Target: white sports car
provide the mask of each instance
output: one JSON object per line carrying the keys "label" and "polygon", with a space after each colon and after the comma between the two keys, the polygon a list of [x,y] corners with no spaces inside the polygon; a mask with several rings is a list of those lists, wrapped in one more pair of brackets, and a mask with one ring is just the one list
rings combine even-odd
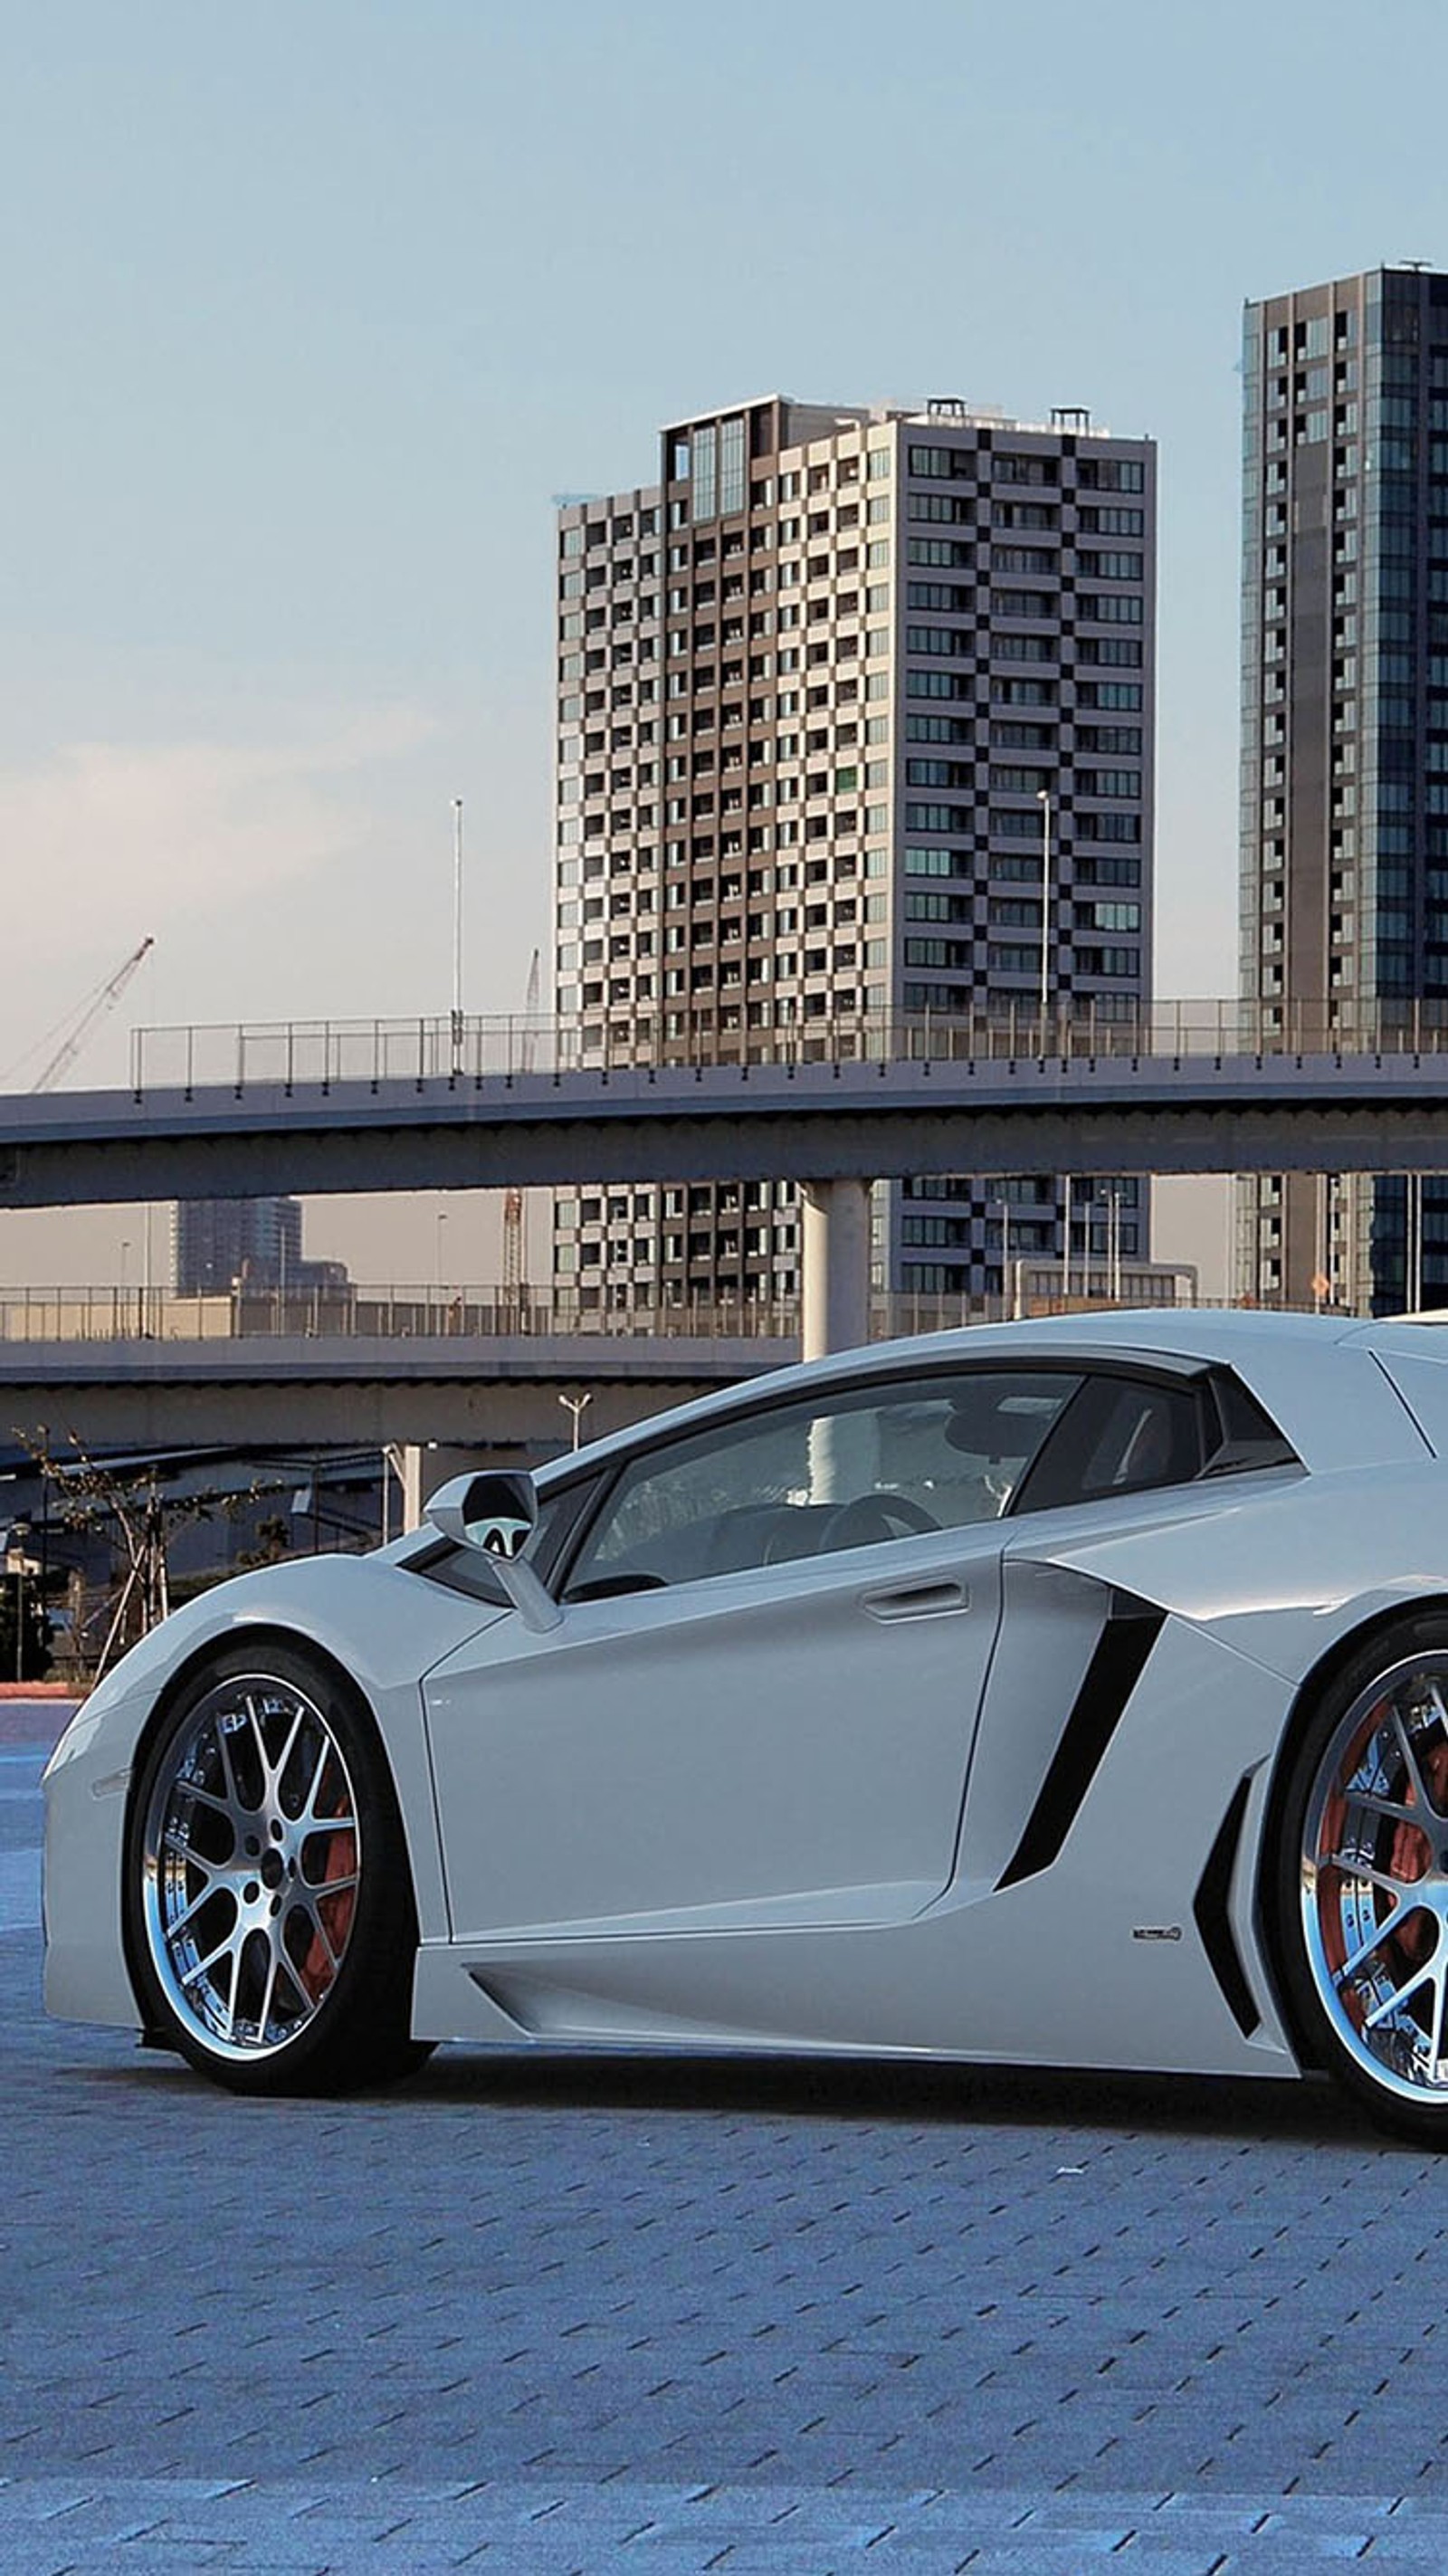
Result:
{"label": "white sports car", "polygon": [[941,1333],[786,1370],[596,1444],[539,1475],[465,1478],[433,1498],[426,1527],[366,1557],[323,1557],[247,1574],[183,1609],[126,1658],[77,1715],[47,1771],[46,2000],[56,2015],[133,2027],[223,2083],[255,2094],[342,2088],[403,2074],[438,2041],[841,2052],[1285,2077],[1326,2066],[1391,2128],[1448,2143],[1448,1328],[1173,1311]]}

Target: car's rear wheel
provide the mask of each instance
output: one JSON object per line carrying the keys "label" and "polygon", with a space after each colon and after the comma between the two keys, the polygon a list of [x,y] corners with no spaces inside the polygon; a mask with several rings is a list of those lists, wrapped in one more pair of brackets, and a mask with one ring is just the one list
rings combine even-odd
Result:
{"label": "car's rear wheel", "polygon": [[416,1925],[407,1855],[393,1788],[369,1713],[351,1689],[317,1659],[269,1641],[221,1651],[193,1676],[149,1746],[133,1803],[124,1888],[127,1943],[146,2023],[197,2068],[233,2090],[256,2094],[338,2091],[396,2079],[429,2053],[408,2036]]}
{"label": "car's rear wheel", "polygon": [[1448,2148],[1448,1614],[1424,1611],[1384,1629],[1339,1672],[1313,1712],[1298,1746],[1282,1805],[1277,1889],[1279,1945],[1290,1997],[1309,2048],[1385,2127],[1420,2144]]}

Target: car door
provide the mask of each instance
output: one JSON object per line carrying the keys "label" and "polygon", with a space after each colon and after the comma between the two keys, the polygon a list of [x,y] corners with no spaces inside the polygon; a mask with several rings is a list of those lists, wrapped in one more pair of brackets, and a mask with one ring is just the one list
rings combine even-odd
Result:
{"label": "car door", "polygon": [[1000,1611],[1003,1509],[1078,1381],[1067,1373],[956,1369],[904,1378],[861,1375],[635,1451],[611,1484],[556,1580],[563,1616],[546,1634],[505,1619],[437,1668],[425,1683],[454,1936],[900,1921],[927,1905],[951,1877],[966,1764]]}

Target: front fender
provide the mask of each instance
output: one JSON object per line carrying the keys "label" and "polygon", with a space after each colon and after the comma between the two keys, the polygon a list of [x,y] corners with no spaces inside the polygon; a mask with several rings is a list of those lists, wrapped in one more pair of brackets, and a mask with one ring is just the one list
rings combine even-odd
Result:
{"label": "front fender", "polygon": [[128,1652],[84,1704],[56,1748],[46,1769],[46,1995],[48,2007],[64,2017],[134,2025],[137,2015],[124,1960],[121,1927],[121,1877],[131,1782],[167,1698],[210,1649],[235,1645],[249,1634],[280,1636],[324,1655],[348,1674],[373,1711],[398,1798],[412,1869],[421,1938],[446,1941],[450,1930],[434,1789],[423,1718],[421,1676],[485,1628],[512,1613],[431,1583],[382,1556],[328,1556],[257,1570],[216,1588],[180,1610]]}

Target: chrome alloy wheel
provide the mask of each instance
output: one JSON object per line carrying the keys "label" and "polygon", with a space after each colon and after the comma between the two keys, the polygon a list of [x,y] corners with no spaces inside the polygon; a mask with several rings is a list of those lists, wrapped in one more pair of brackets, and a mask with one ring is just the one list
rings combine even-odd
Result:
{"label": "chrome alloy wheel", "polygon": [[358,1800],[337,1734],[311,1698],[288,1680],[245,1674],[225,1679],[200,1699],[171,1744],[152,1786],[142,1830],[142,1920],[151,1965],[172,2012],[212,2056],[255,2062],[289,2045],[314,2021],[336,1982],[351,1936],[362,1862]]}
{"label": "chrome alloy wheel", "polygon": [[1375,2088],[1412,2103],[1448,2102],[1448,1651],[1428,1650],[1381,1670],[1353,1699],[1329,1738],[1306,1800],[1301,1837],[1300,1905],[1308,1968],[1322,2009],[1338,2041]]}

